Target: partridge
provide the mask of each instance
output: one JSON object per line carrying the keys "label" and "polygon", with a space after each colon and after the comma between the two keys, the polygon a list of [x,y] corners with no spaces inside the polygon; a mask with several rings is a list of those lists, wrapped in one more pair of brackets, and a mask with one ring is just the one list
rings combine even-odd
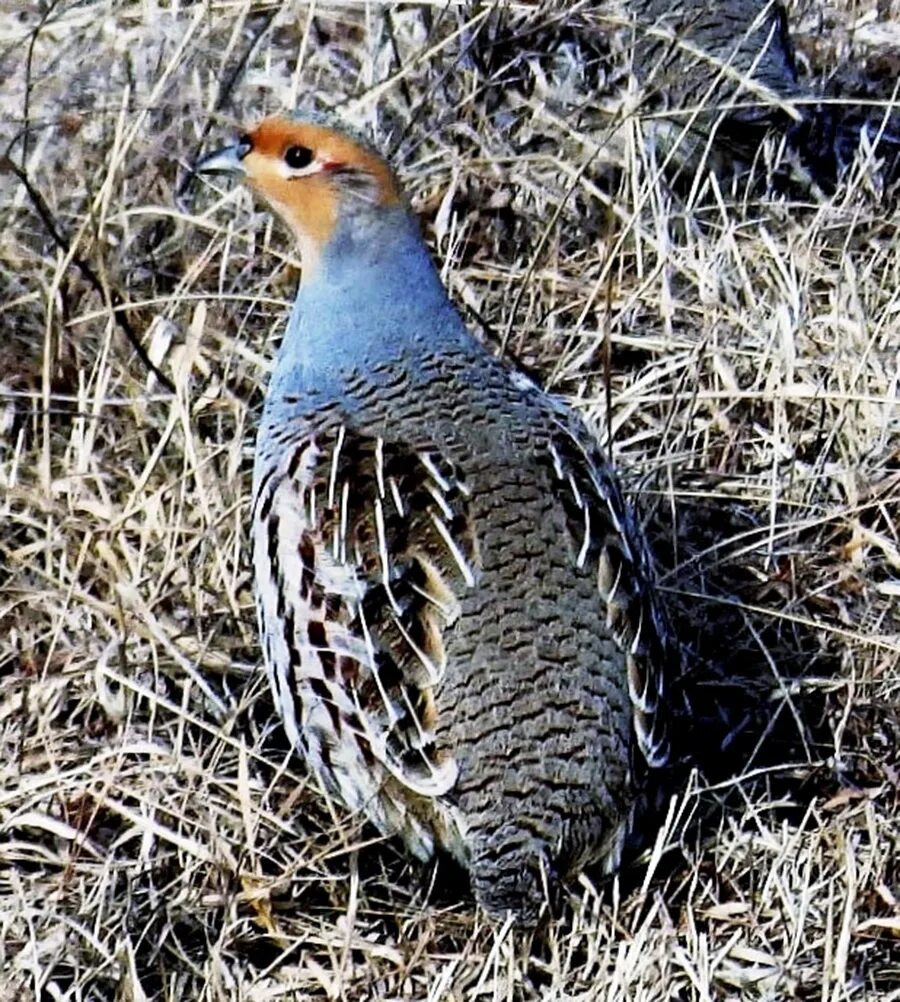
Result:
{"label": "partridge", "polygon": [[629,13],[637,25],[634,58],[636,75],[650,92],[655,92],[668,106],[674,128],[688,127],[703,134],[716,130],[716,140],[749,149],[755,140],[758,144],[768,129],[789,124],[791,113],[797,120],[801,116],[788,103],[801,95],[784,9],[769,0],[724,0],[711,4],[690,2],[672,3],[665,0],[629,0]]}
{"label": "partridge", "polygon": [[853,101],[822,104],[799,80],[785,9],[778,0],[679,0],[624,0],[635,31],[634,74],[649,96],[649,103],[665,106],[666,115],[657,121],[656,134],[678,142],[677,159],[683,162],[711,156],[711,165],[721,164],[726,156],[748,164],[756,160],[766,135],[781,135],[810,180],[830,189],[853,160],[863,138],[883,162],[883,178],[888,183],[900,176],[900,117],[893,112],[886,118],[883,110]]}
{"label": "partridge", "polygon": [[534,923],[557,883],[591,862],[615,869],[647,778],[670,757],[663,689],[676,660],[652,577],[649,553],[608,464],[578,415],[488,352],[469,332],[449,299],[391,169],[363,139],[315,118],[270,117],[230,146],[201,160],[196,170],[237,174],[287,225],[300,243],[302,278],[269,384],[256,446],[252,514],[253,564],[262,649],[274,696],[290,741],[332,796],[402,842],[420,860],[448,852],[469,872],[475,896],[489,915]]}

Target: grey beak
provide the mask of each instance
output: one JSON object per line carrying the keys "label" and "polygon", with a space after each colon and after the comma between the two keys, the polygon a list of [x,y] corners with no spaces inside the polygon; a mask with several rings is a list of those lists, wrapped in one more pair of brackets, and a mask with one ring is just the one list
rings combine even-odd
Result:
{"label": "grey beak", "polygon": [[198,161],[193,168],[194,173],[214,173],[245,174],[245,168],[242,161],[244,156],[250,151],[251,147],[249,143],[240,142],[209,154]]}

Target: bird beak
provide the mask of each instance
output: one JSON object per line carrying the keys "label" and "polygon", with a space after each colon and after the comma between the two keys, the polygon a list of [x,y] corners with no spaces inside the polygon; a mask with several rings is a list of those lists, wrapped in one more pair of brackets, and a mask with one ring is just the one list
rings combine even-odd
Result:
{"label": "bird beak", "polygon": [[224,148],[207,155],[198,161],[194,167],[194,173],[218,173],[241,174],[246,173],[244,165],[242,161],[251,148],[250,144],[241,142]]}

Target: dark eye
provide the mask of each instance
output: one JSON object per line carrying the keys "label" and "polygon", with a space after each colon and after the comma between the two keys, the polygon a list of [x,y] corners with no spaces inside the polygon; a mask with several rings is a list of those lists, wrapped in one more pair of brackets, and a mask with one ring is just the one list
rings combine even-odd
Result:
{"label": "dark eye", "polygon": [[298,145],[289,147],[284,154],[285,163],[292,169],[298,170],[309,166],[313,159],[313,151],[305,146]]}

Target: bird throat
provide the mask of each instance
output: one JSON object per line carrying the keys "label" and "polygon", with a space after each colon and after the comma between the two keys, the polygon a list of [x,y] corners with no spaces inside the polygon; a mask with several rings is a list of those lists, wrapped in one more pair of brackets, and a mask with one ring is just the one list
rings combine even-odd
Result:
{"label": "bird throat", "polygon": [[304,272],[273,373],[273,386],[283,380],[317,395],[326,386],[337,393],[354,372],[391,363],[400,358],[457,348],[471,350],[473,342],[446,293],[418,229],[417,221],[399,207],[356,213],[348,219],[343,213],[332,237],[312,260],[303,257]]}

